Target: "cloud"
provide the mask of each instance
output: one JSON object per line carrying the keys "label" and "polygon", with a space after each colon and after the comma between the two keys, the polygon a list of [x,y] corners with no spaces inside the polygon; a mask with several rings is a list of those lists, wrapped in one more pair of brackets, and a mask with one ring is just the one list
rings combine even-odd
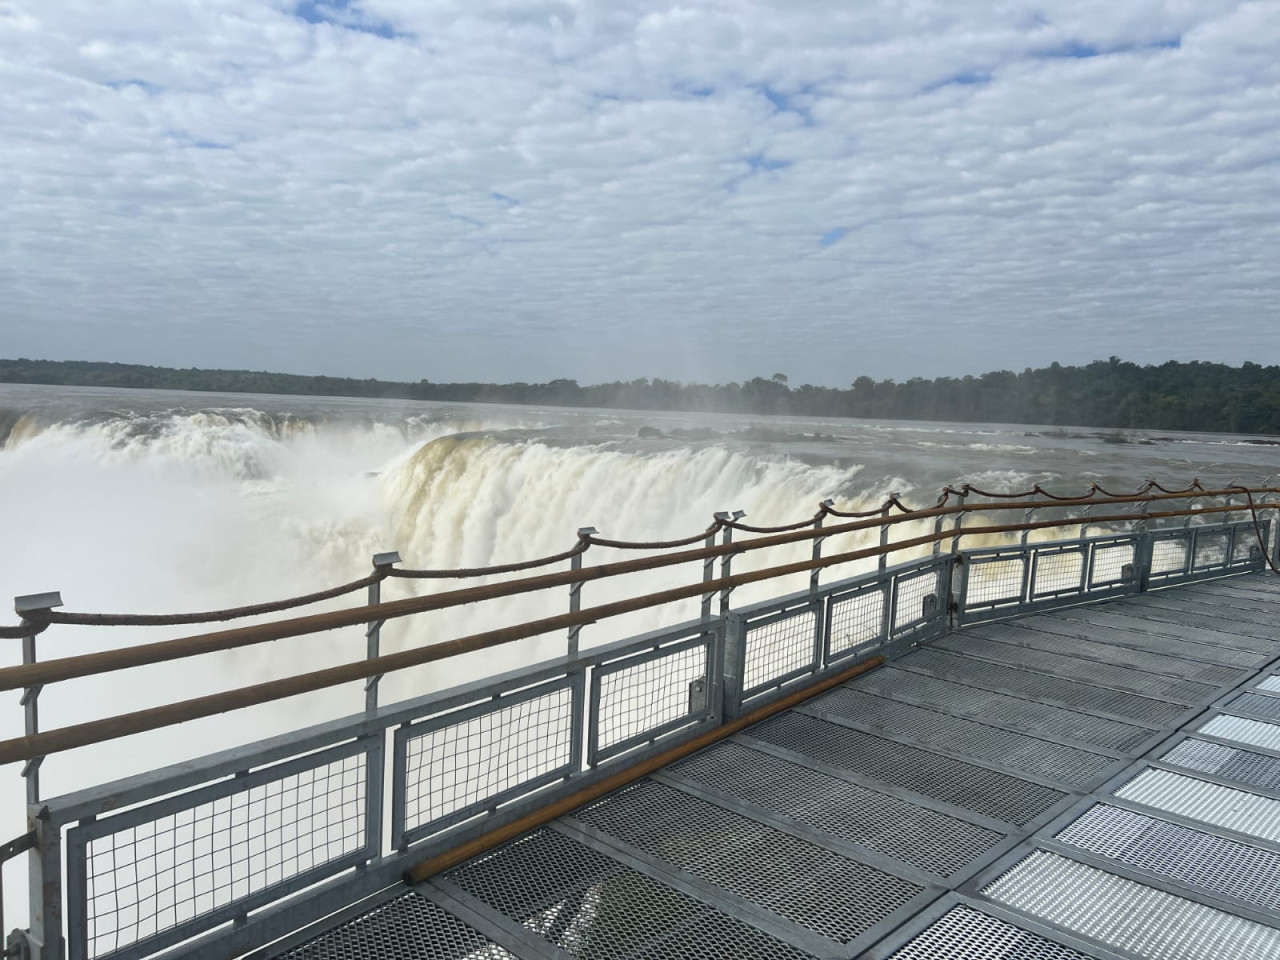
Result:
{"label": "cloud", "polygon": [[210,0],[186,5],[116,4],[111,8],[0,1],[0,341],[0,354],[258,368],[414,379],[743,378],[784,368],[794,383],[972,372],[1118,354],[1135,360],[1256,358],[1280,346],[1274,307],[1280,293],[1280,9],[1273,3],[952,3],[921,6],[738,2],[679,6],[671,3],[364,0]]}

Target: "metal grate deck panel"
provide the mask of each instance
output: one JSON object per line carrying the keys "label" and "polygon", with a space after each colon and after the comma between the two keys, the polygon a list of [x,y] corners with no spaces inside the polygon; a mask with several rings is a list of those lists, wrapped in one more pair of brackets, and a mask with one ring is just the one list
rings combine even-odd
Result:
{"label": "metal grate deck panel", "polygon": [[922,887],[794,837],[656,781],[644,780],[573,814],[577,820],[839,943],[849,942],[922,892]]}
{"label": "metal grate deck panel", "polygon": [[1077,680],[1143,695],[1173,700],[1188,705],[1207,699],[1220,685],[1203,683],[1150,673],[1131,667],[1123,667],[1013,644],[993,641],[965,634],[954,634],[935,642],[937,648],[973,657],[1041,672],[1070,677]]}
{"label": "metal grate deck panel", "polygon": [[1271,841],[1280,841],[1280,801],[1165,770],[1147,769],[1116,791],[1115,796],[1198,821]]}
{"label": "metal grate deck panel", "polygon": [[1246,669],[1259,667],[1269,660],[1268,653],[1225,646],[1221,644],[1184,639],[1133,629],[1121,629],[1111,626],[1105,626],[1059,614],[1048,614],[1017,619],[1011,623],[1056,636],[1073,637],[1128,650],[1133,649],[1226,666],[1233,666]]}
{"label": "metal grate deck panel", "polygon": [[383,960],[521,960],[517,955],[497,945],[476,930],[414,892],[409,892],[344,923],[303,945],[277,955],[276,960],[348,960],[353,957],[377,958]]}
{"label": "metal grate deck panel", "polygon": [[1210,602],[1205,598],[1213,596],[1180,592],[1178,599],[1151,594],[1138,600],[1131,600],[1126,606],[1145,611],[1160,612],[1177,616],[1187,614],[1197,614],[1231,622],[1262,627],[1262,631],[1251,630],[1248,626],[1242,628],[1251,635],[1269,636],[1280,641],[1280,616],[1266,609],[1259,610],[1243,609],[1239,604]]}
{"label": "metal grate deck panel", "polygon": [[937,677],[900,670],[891,664],[856,678],[849,686],[879,696],[928,706],[957,715],[1004,724],[1034,733],[1041,731],[1085,744],[1127,753],[1153,736],[1153,730],[1108,718],[1094,716]]}
{"label": "metal grate deck panel", "polygon": [[1118,604],[1103,609],[1073,608],[1062,615],[1085,622],[1124,631],[1136,631],[1242,650],[1273,656],[1276,645],[1272,640],[1230,632],[1219,620],[1211,618],[1198,618],[1193,615],[1178,615],[1176,619],[1160,617],[1153,612],[1133,610]]}
{"label": "metal grate deck panel", "polygon": [[544,828],[502,847],[491,854],[450,871],[445,878],[471,896],[576,957],[607,960],[637,957],[662,957],[674,960],[717,960],[728,955],[753,960],[804,958],[810,955],[696,899],[664,885],[568,837]]}
{"label": "metal grate deck panel", "polygon": [[1243,693],[1226,702],[1223,709],[1235,713],[1244,713],[1264,719],[1280,721],[1280,698],[1263,694]]}
{"label": "metal grate deck panel", "polygon": [[966,906],[956,906],[924,931],[891,955],[890,960],[1007,960],[1091,960],[1085,955]]}
{"label": "metal grate deck panel", "polygon": [[1104,944],[1154,960],[1261,960],[1280,957],[1280,931],[1051,853],[1036,850],[982,890],[983,894],[995,901]]}
{"label": "metal grate deck panel", "polygon": [[1268,790],[1280,791],[1280,758],[1257,753],[1217,743],[1191,738],[1183,741],[1162,758],[1165,762],[1212,774],[1217,777]]}
{"label": "metal grate deck panel", "polygon": [[1262,721],[1223,714],[1213,717],[1198,728],[1197,732],[1267,749],[1280,750],[1280,725],[1272,724]]}
{"label": "metal grate deck panel", "polygon": [[789,711],[749,728],[748,735],[885,782],[977,812],[1017,826],[1035,819],[1065,797],[1067,793],[957,760]]}
{"label": "metal grate deck panel", "polygon": [[921,648],[897,661],[903,667],[918,669],[948,678],[1010,691],[1017,695],[1056,701],[1073,708],[1096,711],[1154,726],[1169,723],[1185,712],[1185,706],[1133,694],[1110,690],[1085,683],[992,663],[930,648]]}
{"label": "metal grate deck panel", "polygon": [[1110,643],[1023,628],[1020,623],[999,623],[974,627],[974,633],[994,641],[1095,661],[1113,666],[1127,668],[1219,686],[1237,683],[1247,677],[1250,671],[1233,667],[1202,662],[1151,650],[1139,650]]}
{"label": "metal grate deck panel", "polygon": [[1107,756],[1013,732],[845,688],[837,688],[810,701],[813,710],[851,719],[898,733],[954,756],[972,757],[1074,786],[1080,786],[1095,778],[1116,761]]}
{"label": "metal grate deck panel", "polygon": [[1057,835],[1060,841],[1181,883],[1238,899],[1268,910],[1280,910],[1280,854],[1109,805],[1098,804]]}
{"label": "metal grate deck panel", "polygon": [[728,740],[676,764],[669,771],[677,776],[726,793],[858,845],[862,845],[941,877],[949,876],[979,858],[1003,839],[1003,835],[942,813],[792,763]]}

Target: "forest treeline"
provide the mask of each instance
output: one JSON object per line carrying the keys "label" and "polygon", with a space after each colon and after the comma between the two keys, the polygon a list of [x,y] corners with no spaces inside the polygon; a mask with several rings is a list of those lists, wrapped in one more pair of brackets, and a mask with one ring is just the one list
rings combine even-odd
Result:
{"label": "forest treeline", "polygon": [[543,383],[465,383],[401,382],[232,370],[181,369],[100,362],[0,359],[0,382],[106,387],[548,405],[659,410],[1067,425],[1122,428],[1280,434],[1280,367],[1247,362],[1240,367],[1204,362],[1173,362],[1142,366],[1113,357],[1083,366],[1053,365],[1018,373],[1002,370],[971,377],[877,381],[861,375],[849,387],[791,386],[783,373],[717,386],[648,378],[584,386],[565,378]]}

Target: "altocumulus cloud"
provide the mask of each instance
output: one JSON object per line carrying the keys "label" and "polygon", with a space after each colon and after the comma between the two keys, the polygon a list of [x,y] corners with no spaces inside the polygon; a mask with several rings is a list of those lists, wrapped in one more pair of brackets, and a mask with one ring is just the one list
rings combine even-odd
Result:
{"label": "altocumulus cloud", "polygon": [[0,0],[0,353],[420,379],[737,378],[785,369],[793,382],[848,383],[854,376],[932,376],[1119,354],[1135,360],[1277,358],[1280,244],[1280,3],[1225,0],[899,3],[466,0],[202,0],[185,3]]}

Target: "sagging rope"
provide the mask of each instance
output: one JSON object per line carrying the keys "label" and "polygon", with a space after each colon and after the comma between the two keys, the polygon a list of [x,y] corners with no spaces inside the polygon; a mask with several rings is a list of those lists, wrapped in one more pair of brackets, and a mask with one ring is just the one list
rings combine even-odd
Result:
{"label": "sagging rope", "polygon": [[134,614],[90,614],[58,611],[54,610],[33,612],[27,616],[39,624],[54,623],[72,625],[116,626],[166,626],[210,623],[284,611],[349,594],[379,582],[387,576],[386,569],[380,568],[367,576],[352,582],[310,594],[277,601],[220,610],[186,614],[160,615]]}
{"label": "sagging rope", "polygon": [[[171,626],[218,622],[289,610],[356,592],[390,577],[405,579],[465,579],[525,571],[566,561],[584,553],[592,545],[621,549],[662,550],[692,545],[725,528],[760,534],[786,533],[815,525],[827,515],[844,519],[866,519],[882,515],[894,508],[907,515],[918,511],[904,504],[896,495],[890,495],[879,508],[863,511],[841,511],[824,501],[812,517],[795,523],[775,526],[756,526],[719,518],[703,531],[685,538],[665,541],[619,541],[580,533],[577,545],[567,551],[533,560],[484,567],[435,570],[381,567],[359,580],[310,594],[272,602],[198,613],[168,615],[94,614],[54,611],[32,611],[23,625],[0,628],[0,639],[19,639],[43,632],[51,624],[111,626]],[[967,483],[959,488],[944,486],[934,508],[944,506],[952,496],[965,497],[972,494],[996,500],[1013,500],[1039,495],[1058,502],[1088,500],[1100,493],[1106,497],[1141,496],[1154,489],[1172,497],[1206,492],[1199,478],[1194,478],[1188,488],[1170,490],[1150,479],[1131,494],[1114,494],[1091,482],[1088,493],[1075,497],[1052,494],[1037,483],[1028,491],[1009,493],[987,491]],[[1250,490],[1241,485],[1227,488],[1242,491],[1247,497],[1263,556],[1272,570],[1280,574],[1264,544],[1260,524]]]}
{"label": "sagging rope", "polygon": [[558,554],[533,560],[479,568],[462,568],[446,570],[405,569],[395,568],[389,569],[388,576],[405,579],[445,579],[478,577],[533,569],[570,559],[575,556],[584,553],[590,545],[590,539],[581,534],[578,543],[571,549]]}
{"label": "sagging rope", "polygon": [[1280,571],[1267,549],[1256,507],[1250,490],[1242,485],[1230,488],[1240,491],[1245,495],[1252,518],[1254,529],[1261,555],[1273,573],[1280,575]]}

